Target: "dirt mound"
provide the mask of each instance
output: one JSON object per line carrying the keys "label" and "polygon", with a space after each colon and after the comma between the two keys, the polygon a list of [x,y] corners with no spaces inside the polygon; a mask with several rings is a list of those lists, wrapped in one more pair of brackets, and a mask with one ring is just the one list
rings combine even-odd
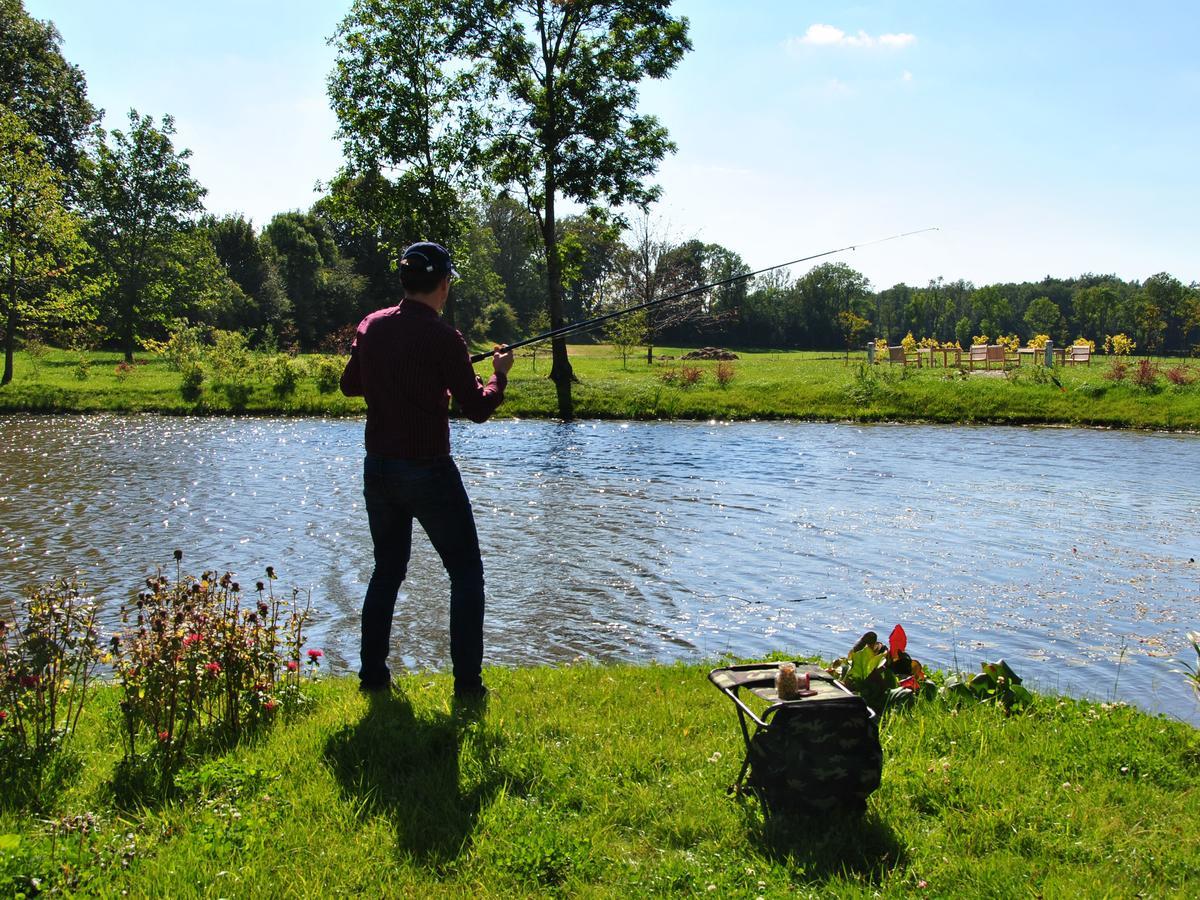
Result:
{"label": "dirt mound", "polygon": [[711,347],[707,347],[688,352],[681,357],[684,360],[735,360],[739,358],[735,353],[721,348]]}

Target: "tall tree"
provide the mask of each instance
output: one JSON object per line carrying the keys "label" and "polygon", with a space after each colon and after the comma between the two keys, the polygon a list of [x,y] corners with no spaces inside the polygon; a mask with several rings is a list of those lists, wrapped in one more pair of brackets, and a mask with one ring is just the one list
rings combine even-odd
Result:
{"label": "tall tree", "polygon": [[[337,60],[327,86],[348,161],[341,177],[351,180],[361,202],[359,208],[381,228],[401,238],[397,250],[416,240],[435,240],[455,251],[470,225],[465,220],[465,202],[478,177],[482,134],[485,126],[482,63],[473,58],[470,42],[476,0],[355,0],[331,41],[337,47]],[[454,324],[453,299],[444,313]]]}
{"label": "tall tree", "polygon": [[496,249],[493,265],[503,284],[504,301],[516,312],[523,329],[536,331],[546,330],[531,325],[543,317],[548,321],[543,253],[537,221],[522,203],[505,194],[501,194],[487,201],[482,217],[494,238]]}
{"label": "tall tree", "polygon": [[1032,301],[1025,311],[1024,320],[1034,334],[1043,334],[1061,338],[1061,328],[1062,316],[1061,311],[1056,303],[1047,297],[1039,297]]}
{"label": "tall tree", "polygon": [[192,226],[192,216],[202,210],[203,188],[192,178],[187,161],[192,152],[186,149],[176,152],[171,139],[175,133],[173,117],[164,114],[159,128],[151,117],[130,110],[128,132],[115,130],[97,146],[95,162],[83,189],[82,203],[89,220],[88,238],[110,279],[103,298],[107,304],[107,323],[122,346],[126,361],[131,363],[136,342],[146,327],[169,316],[173,275],[179,271],[168,264],[178,236]]}
{"label": "tall tree", "polygon": [[45,159],[65,177],[64,187],[69,197],[77,184],[84,141],[100,114],[87,99],[85,78],[81,70],[65,60],[60,51],[61,37],[53,23],[38,21],[27,14],[22,0],[0,0],[0,103],[19,116],[33,133],[42,140]]}
{"label": "tall tree", "polygon": [[[560,196],[588,206],[646,205],[658,195],[658,189],[645,184],[665,154],[674,149],[665,129],[654,117],[637,115],[638,86],[645,78],[664,79],[691,47],[686,20],[669,15],[669,0],[483,0],[484,15],[478,21],[481,49],[489,54],[490,70],[499,84],[507,112],[490,147],[491,175],[502,185],[516,187],[539,224],[544,248],[551,327],[558,328],[564,323],[564,288],[556,203]],[[564,338],[554,340],[551,378],[556,384],[560,417],[572,418],[571,384],[573,377]]]}
{"label": "tall tree", "polygon": [[277,331],[290,318],[291,308],[283,289],[273,257],[266,251],[252,223],[240,215],[232,215],[219,218],[204,216],[200,222],[200,229],[208,239],[227,274],[237,285],[249,302],[238,312],[236,324],[221,326],[238,330],[263,329],[269,325]]}
{"label": "tall tree", "polygon": [[25,321],[46,317],[66,318],[71,310],[71,294],[58,288],[82,257],[85,250],[77,218],[64,208],[60,177],[43,156],[41,143],[17,115],[0,105],[0,317],[4,330],[4,366],[0,385],[12,381],[14,342]]}

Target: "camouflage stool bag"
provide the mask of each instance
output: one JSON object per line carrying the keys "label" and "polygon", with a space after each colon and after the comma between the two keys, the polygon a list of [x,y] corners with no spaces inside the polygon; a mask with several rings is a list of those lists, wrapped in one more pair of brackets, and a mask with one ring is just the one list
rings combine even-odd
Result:
{"label": "camouflage stool bag", "polygon": [[[713,669],[708,678],[735,703],[746,747],[746,757],[733,789],[740,794],[744,782],[757,796],[767,814],[787,811],[805,813],[862,813],[868,796],[881,784],[882,758],[875,713],[861,700],[818,666],[781,663],[762,663]],[[787,694],[795,699],[780,699],[780,668],[788,678],[794,665],[800,691]],[[743,689],[769,704],[757,715],[739,695]]]}

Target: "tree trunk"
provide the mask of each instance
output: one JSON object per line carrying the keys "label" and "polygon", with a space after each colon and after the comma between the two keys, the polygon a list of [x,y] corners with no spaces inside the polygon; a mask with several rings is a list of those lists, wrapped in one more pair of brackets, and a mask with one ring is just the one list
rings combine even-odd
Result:
{"label": "tree trunk", "polygon": [[[546,211],[543,223],[543,237],[546,253],[551,329],[557,329],[563,326],[563,303],[560,262],[557,250],[557,241],[554,205],[554,180],[549,175],[546,180]],[[555,383],[558,403],[559,417],[565,421],[573,420],[573,402],[571,392],[571,384],[574,379],[573,371],[568,356],[564,336],[552,339],[552,369],[549,377]]]}
{"label": "tree trunk", "polygon": [[0,386],[9,384],[13,378],[13,366],[15,339],[15,334],[17,326],[17,303],[15,265],[10,261],[10,270],[8,282],[8,313],[5,332],[5,357],[3,374],[0,378]]}
{"label": "tree trunk", "polygon": [[124,349],[124,362],[133,365],[134,335],[134,320],[135,316],[133,291],[128,289],[122,313],[122,341]]}

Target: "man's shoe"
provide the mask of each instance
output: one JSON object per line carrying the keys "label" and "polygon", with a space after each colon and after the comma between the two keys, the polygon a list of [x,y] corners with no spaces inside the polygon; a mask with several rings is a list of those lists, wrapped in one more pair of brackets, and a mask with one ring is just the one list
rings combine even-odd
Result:
{"label": "man's shoe", "polygon": [[462,687],[456,686],[454,690],[454,699],[457,703],[467,705],[481,705],[486,703],[489,693],[487,687],[481,683],[467,687]]}
{"label": "man's shoe", "polygon": [[360,680],[359,687],[359,691],[364,694],[386,694],[390,692],[392,686],[390,678],[382,681],[364,681]]}

